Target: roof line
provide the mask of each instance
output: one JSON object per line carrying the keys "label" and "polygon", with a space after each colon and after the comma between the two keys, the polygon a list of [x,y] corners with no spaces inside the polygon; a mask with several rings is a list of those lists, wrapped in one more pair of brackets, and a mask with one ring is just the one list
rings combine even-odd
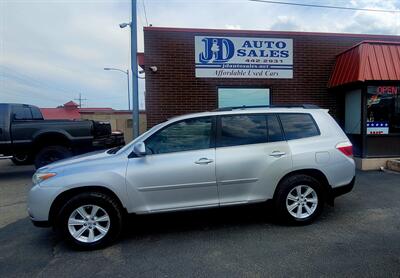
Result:
{"label": "roof line", "polygon": [[370,40],[364,40],[358,43],[343,51],[338,53],[336,56],[337,57],[361,45],[362,44],[389,44],[400,45],[400,35],[399,37],[399,41],[388,41]]}
{"label": "roof line", "polygon": [[293,35],[298,36],[302,35],[323,36],[331,36],[350,37],[375,38],[399,38],[400,40],[400,36],[394,35],[365,34],[338,33],[318,32],[309,32],[287,31],[258,30],[219,29],[192,28],[163,27],[156,27],[151,26],[142,28],[144,31],[175,32],[182,32],[182,33],[186,32],[213,33],[223,33],[228,34],[226,33],[239,34],[263,34],[286,35]]}

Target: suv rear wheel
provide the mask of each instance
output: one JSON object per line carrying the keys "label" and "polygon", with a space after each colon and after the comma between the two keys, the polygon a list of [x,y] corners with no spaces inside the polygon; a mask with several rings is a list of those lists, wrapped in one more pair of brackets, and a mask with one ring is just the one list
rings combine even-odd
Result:
{"label": "suv rear wheel", "polygon": [[87,250],[99,248],[106,246],[118,237],[122,229],[122,214],[120,206],[114,199],[103,193],[92,192],[88,192],[77,195],[68,201],[60,211],[56,228],[73,247]]}
{"label": "suv rear wheel", "polygon": [[319,216],[323,209],[324,203],[324,191],[322,186],[318,180],[312,177],[305,175],[295,175],[289,177],[282,181],[275,198],[275,207],[280,217],[287,222],[294,224],[304,225],[312,222]]}

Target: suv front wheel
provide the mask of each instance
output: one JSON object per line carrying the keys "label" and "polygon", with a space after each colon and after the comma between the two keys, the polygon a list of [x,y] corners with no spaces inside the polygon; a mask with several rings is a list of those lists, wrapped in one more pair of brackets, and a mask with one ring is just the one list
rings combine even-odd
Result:
{"label": "suv front wheel", "polygon": [[122,229],[122,211],[118,203],[112,198],[105,194],[96,192],[88,192],[79,194],[69,200],[60,211],[56,228],[63,236],[69,242],[75,247],[82,249],[96,249],[106,246],[118,237]]}
{"label": "suv front wheel", "polygon": [[289,177],[282,181],[282,182],[278,189],[275,200],[275,207],[280,217],[287,222],[294,224],[304,225],[312,222],[319,216],[323,209],[324,203],[324,192],[323,188],[318,180],[310,176],[304,175],[295,175]]}

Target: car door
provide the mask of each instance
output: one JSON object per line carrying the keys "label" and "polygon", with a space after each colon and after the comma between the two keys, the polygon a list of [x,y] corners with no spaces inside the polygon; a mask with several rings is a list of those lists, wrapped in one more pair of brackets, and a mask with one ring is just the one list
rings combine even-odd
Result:
{"label": "car door", "polygon": [[144,141],[146,148],[146,156],[129,158],[127,170],[127,179],[128,187],[132,196],[138,196],[144,206],[138,210],[151,211],[161,211],[203,206],[218,206],[218,197],[215,172],[215,153],[214,116],[188,119],[173,123],[156,132]]}
{"label": "car door", "polygon": [[0,154],[9,154],[10,152],[11,141],[10,134],[10,124],[11,120],[9,116],[8,115],[10,114],[10,110],[9,105],[5,104],[0,104]]}
{"label": "car door", "polygon": [[14,154],[19,152],[23,153],[28,151],[31,146],[32,142],[32,136],[37,129],[37,126],[30,124],[33,119],[31,111],[29,105],[17,104],[12,106],[11,125],[10,129],[13,151]]}
{"label": "car door", "polygon": [[276,115],[272,114],[237,114],[218,117],[217,126],[216,159],[217,163],[216,171],[219,193],[220,205],[227,205],[237,203],[245,203],[266,200],[272,198],[275,187],[279,180],[288,169],[292,166],[290,150],[288,144],[284,139],[280,123]]}

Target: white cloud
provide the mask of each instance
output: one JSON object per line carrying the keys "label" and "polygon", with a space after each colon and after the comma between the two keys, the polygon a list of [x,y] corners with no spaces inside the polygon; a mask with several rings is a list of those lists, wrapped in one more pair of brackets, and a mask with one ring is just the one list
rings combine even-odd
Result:
{"label": "white cloud", "polygon": [[226,24],[225,27],[227,29],[234,30],[238,30],[242,29],[240,25],[238,24],[234,25],[236,24]]}
{"label": "white cloud", "polygon": [[[103,67],[129,68],[129,28],[120,29],[118,23],[130,21],[130,1],[120,0],[94,1],[90,0],[70,1],[22,1],[0,0],[0,75],[6,77],[1,79],[0,101],[39,102],[43,106],[55,106],[57,101],[67,101],[76,97],[81,92],[91,106],[105,106],[126,109],[126,79],[122,73],[104,71]],[[244,0],[229,1],[197,0],[186,1],[178,0],[163,1],[159,0],[145,0],[148,20],[154,26],[197,28],[225,28],[229,29],[311,31],[391,34],[400,33],[400,14],[364,12],[318,9],[251,2]],[[400,9],[400,0],[358,0],[344,1],[326,0],[323,4],[378,9]],[[138,6],[138,49],[143,52],[143,26],[145,22],[141,0]],[[140,80],[141,103],[143,101],[144,81]]]}
{"label": "white cloud", "polygon": [[301,25],[301,24],[296,21],[295,17],[291,16],[292,17],[286,16],[277,16],[277,18],[276,20],[270,27],[271,30],[290,31],[304,31],[304,29]]}

